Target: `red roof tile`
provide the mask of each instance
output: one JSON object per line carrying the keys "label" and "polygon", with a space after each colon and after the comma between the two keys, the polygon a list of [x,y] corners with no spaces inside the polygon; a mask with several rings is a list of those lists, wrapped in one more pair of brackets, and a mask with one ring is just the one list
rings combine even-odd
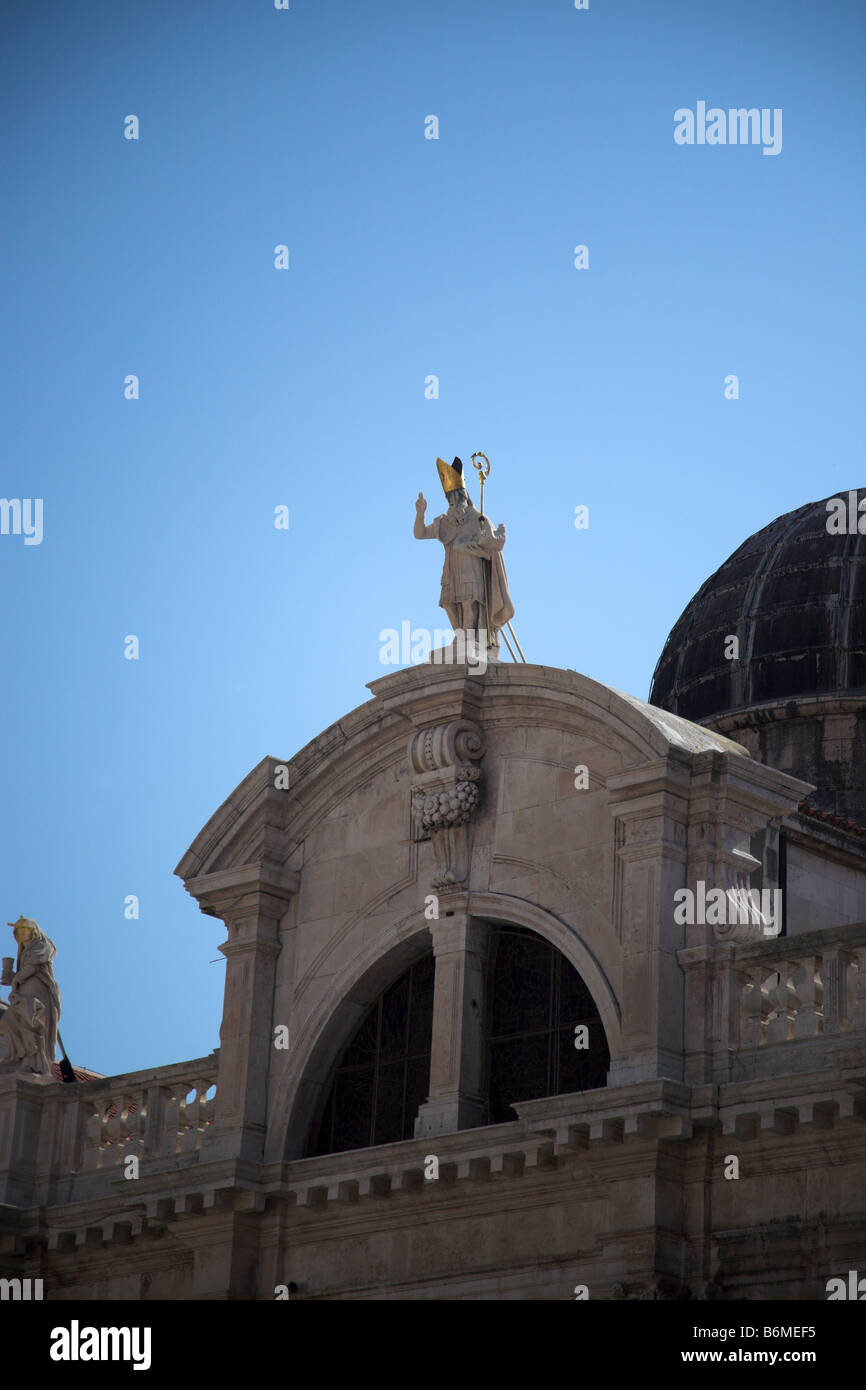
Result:
{"label": "red roof tile", "polygon": [[797,810],[802,814],[832,825],[860,837],[866,837],[866,827],[860,825],[853,821],[835,815],[829,812],[819,810],[804,803],[800,803]]}
{"label": "red roof tile", "polygon": [[[73,1067],[76,1081],[88,1081],[92,1079],[102,1079],[102,1074],[97,1073],[83,1068]],[[60,1063],[56,1061],[52,1064],[56,1079],[61,1082],[62,1078],[60,1068]]]}

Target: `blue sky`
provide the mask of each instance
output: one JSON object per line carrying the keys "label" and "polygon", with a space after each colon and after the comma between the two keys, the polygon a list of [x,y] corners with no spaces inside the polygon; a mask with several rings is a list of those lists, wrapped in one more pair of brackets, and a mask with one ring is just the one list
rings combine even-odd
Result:
{"label": "blue sky", "polygon": [[[438,601],[441,548],[412,539],[415,495],[424,490],[430,518],[443,508],[434,460],[485,450],[492,462],[484,509],[509,529],[505,553],[521,642],[530,661],[571,668],[644,698],[665,637],[693,592],[744,538],[784,511],[866,482],[863,472],[864,7],[859,3],[735,0],[731,4],[556,2],[292,0],[287,12],[266,1],[154,0],[143,6],[8,0],[2,9],[2,489],[4,497],[44,499],[43,543],[1,535],[4,761],[0,917],[33,916],[57,943],[63,1036],[75,1063],[110,1073],[199,1056],[217,1046],[224,974],[219,923],[202,915],[171,871],[201,826],[261,756],[287,757],[370,694],[384,627],[445,627]],[[756,146],[677,146],[674,110],[707,105],[783,109],[783,151],[769,158]],[[589,530],[574,530],[576,505],[590,506]],[[126,635],[139,636],[140,660],[123,658]],[[139,116],[140,139],[123,139],[126,115]],[[276,245],[289,245],[290,269],[274,269]],[[129,373],[140,377],[140,400],[123,398]],[[589,246],[589,269],[574,269],[575,245]],[[140,897],[140,919],[124,918],[126,895]],[[723,396],[728,373],[740,377],[739,400]],[[289,530],[274,529],[276,506],[289,507]],[[439,118],[439,140],[424,138],[426,116]],[[439,377],[439,399],[424,398],[429,374]]]}

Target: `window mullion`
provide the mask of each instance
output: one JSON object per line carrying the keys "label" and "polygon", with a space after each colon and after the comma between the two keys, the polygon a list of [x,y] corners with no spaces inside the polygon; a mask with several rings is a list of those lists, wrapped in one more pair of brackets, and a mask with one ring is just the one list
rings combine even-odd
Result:
{"label": "window mullion", "polygon": [[371,1117],[369,1143],[371,1147],[375,1145],[375,1139],[378,1093],[383,1008],[384,996],[380,995],[377,1004],[377,1022],[376,1039],[374,1052],[373,1079],[371,1102]]}

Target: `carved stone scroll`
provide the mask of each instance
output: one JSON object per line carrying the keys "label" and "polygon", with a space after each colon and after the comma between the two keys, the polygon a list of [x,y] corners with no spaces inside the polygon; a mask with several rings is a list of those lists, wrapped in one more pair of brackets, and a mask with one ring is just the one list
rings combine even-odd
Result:
{"label": "carved stone scroll", "polygon": [[462,884],[468,873],[469,854],[468,825],[480,803],[481,770],[478,765],[485,751],[485,738],[482,730],[470,720],[458,720],[413,734],[408,751],[412,783],[412,813],[414,838],[419,841],[431,839],[437,866],[432,887],[440,889]]}

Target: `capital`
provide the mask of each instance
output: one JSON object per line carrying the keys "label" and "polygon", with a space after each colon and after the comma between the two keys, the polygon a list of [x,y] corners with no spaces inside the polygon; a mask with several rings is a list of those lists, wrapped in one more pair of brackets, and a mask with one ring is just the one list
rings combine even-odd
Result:
{"label": "capital", "polygon": [[222,919],[229,925],[248,918],[257,919],[262,917],[276,921],[282,918],[292,897],[299,891],[300,875],[286,870],[282,866],[267,863],[249,864],[196,877],[185,881],[185,888],[198,902],[202,913]]}

